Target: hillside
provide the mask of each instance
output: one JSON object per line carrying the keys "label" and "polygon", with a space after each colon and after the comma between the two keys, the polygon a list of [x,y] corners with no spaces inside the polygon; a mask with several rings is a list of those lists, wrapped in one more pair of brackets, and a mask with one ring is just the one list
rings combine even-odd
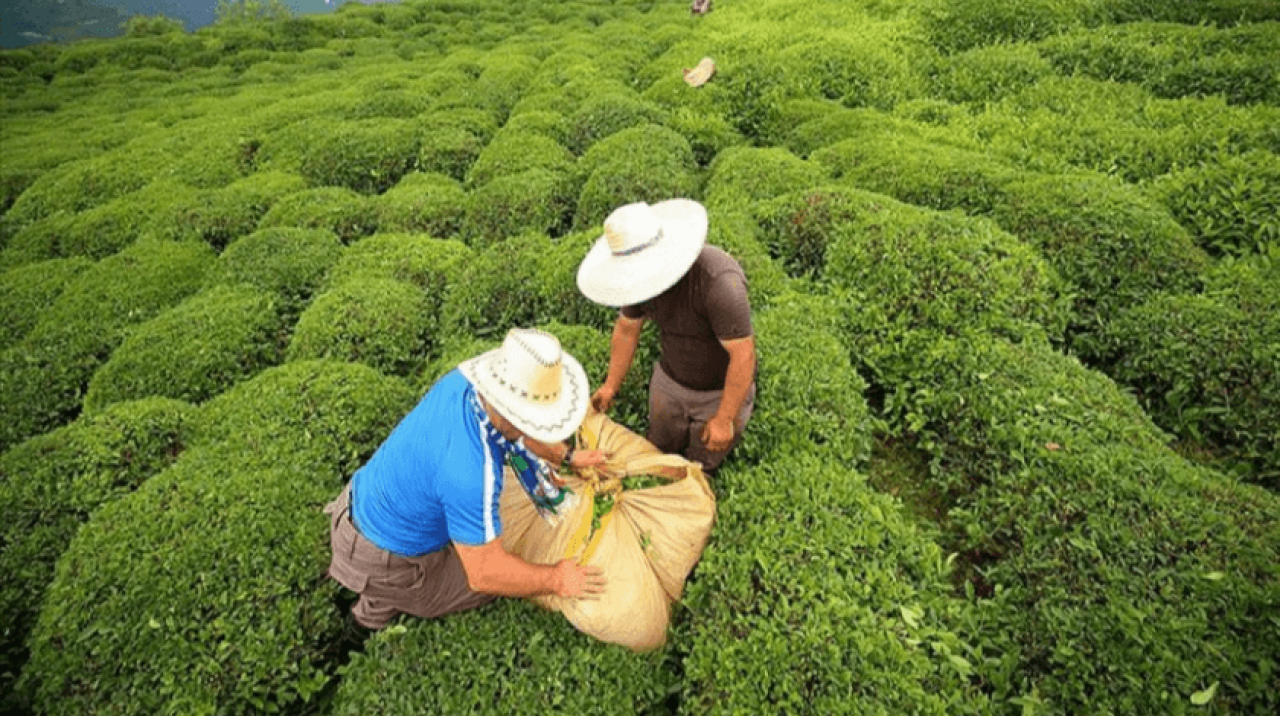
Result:
{"label": "hillside", "polygon": [[[1280,25],[1280,6],[1270,0],[755,0],[721,0],[703,17],[676,1],[410,0],[277,20],[235,15],[193,33],[164,18],[133,18],[125,37],[0,51],[0,712],[27,714],[792,714],[1272,714],[1280,711]],[[737,257],[748,274],[760,355],[759,401],[743,444],[715,478],[719,519],[661,651],[639,655],[589,639],[558,616],[516,599],[439,621],[404,620],[358,644],[341,633],[349,595],[321,576],[329,557],[325,505],[439,375],[523,325],[550,329],[598,382],[606,374],[611,313],[582,298],[573,275],[612,207],[679,196],[702,200],[712,217],[709,241]],[[655,336],[649,331],[613,417],[642,430]],[[716,61],[713,80],[694,89],[681,76],[706,56]]]}

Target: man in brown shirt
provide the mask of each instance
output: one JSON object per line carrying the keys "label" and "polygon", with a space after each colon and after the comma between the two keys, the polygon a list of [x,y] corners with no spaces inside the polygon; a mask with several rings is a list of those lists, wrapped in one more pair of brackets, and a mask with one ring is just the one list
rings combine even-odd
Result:
{"label": "man in brown shirt", "polygon": [[608,377],[591,398],[597,410],[608,410],[631,365],[645,320],[652,320],[660,330],[661,355],[651,377],[648,439],[665,452],[682,453],[712,475],[743,433],[754,406],[756,357],[745,275],[739,263],[721,249],[705,244],[708,223],[706,210],[697,201],[676,199],[652,205],[640,203],[619,207],[605,221],[603,234],[579,267],[578,284],[585,296],[598,303],[621,308],[613,329]]}

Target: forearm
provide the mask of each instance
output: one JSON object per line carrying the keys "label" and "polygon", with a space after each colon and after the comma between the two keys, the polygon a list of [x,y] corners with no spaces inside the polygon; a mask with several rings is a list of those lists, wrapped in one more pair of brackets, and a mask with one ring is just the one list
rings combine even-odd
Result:
{"label": "forearm", "polygon": [[725,385],[722,393],[721,400],[714,419],[722,419],[735,420],[748,395],[755,375],[756,359],[753,346],[752,350],[735,353],[731,353],[730,360],[726,375]]}
{"label": "forearm", "polygon": [[638,346],[641,323],[637,322],[633,324],[626,323],[620,318],[615,324],[610,342],[610,356],[608,373],[605,385],[616,391],[620,388],[633,361]]}
{"label": "forearm", "polygon": [[570,447],[569,442],[544,443],[533,439],[525,435],[523,440],[526,447],[537,456],[549,462],[553,467],[560,466],[564,461]]}
{"label": "forearm", "polygon": [[555,566],[533,564],[507,552],[503,549],[495,550],[485,550],[479,560],[464,560],[464,567],[470,588],[476,592],[511,597],[525,597],[555,594],[559,586]]}

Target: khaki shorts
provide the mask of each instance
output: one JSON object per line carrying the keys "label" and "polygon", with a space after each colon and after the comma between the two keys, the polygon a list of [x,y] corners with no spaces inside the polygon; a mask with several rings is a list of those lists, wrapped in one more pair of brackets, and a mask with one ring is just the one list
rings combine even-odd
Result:
{"label": "khaki shorts", "polygon": [[327,574],[345,587],[361,595],[351,609],[356,621],[368,628],[379,629],[397,614],[404,613],[424,618],[431,618],[484,605],[494,600],[496,596],[474,592],[469,588],[463,567],[452,544],[447,544],[443,549],[418,557],[402,557],[380,548],[361,535],[352,519],[350,509],[350,484],[323,510],[330,515],[332,558]]}
{"label": "khaki shorts", "polygon": [[706,473],[711,474],[739,442],[753,411],[757,385],[753,382],[735,420],[735,435],[728,449],[718,452],[708,451],[701,439],[701,433],[706,424],[717,413],[723,390],[705,391],[692,390],[679,384],[664,371],[659,363],[655,363],[649,387],[649,423],[647,439],[664,452],[683,455],[687,459],[701,463]]}

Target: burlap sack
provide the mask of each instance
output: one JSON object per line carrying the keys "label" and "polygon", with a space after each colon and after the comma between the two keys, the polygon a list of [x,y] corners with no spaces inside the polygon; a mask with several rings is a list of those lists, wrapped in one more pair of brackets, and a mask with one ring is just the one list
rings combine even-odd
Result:
{"label": "burlap sack", "polygon": [[[576,628],[599,639],[642,651],[659,647],[665,642],[670,606],[681,597],[684,583],[706,544],[715,517],[715,500],[699,465],[678,456],[664,454],[646,440],[598,413],[588,416],[578,434],[579,449],[601,449],[613,455],[604,470],[588,469],[577,475],[562,475],[579,500],[554,527],[541,518],[516,478],[508,474],[500,504],[506,550],[531,562],[550,565],[566,558],[601,568],[607,581],[606,591],[599,600],[577,600],[550,596],[534,598],[540,605],[563,613]],[[648,474],[671,481],[657,487],[620,491],[622,478]],[[614,492],[613,508],[601,517],[599,527],[590,535],[595,498]]]}

